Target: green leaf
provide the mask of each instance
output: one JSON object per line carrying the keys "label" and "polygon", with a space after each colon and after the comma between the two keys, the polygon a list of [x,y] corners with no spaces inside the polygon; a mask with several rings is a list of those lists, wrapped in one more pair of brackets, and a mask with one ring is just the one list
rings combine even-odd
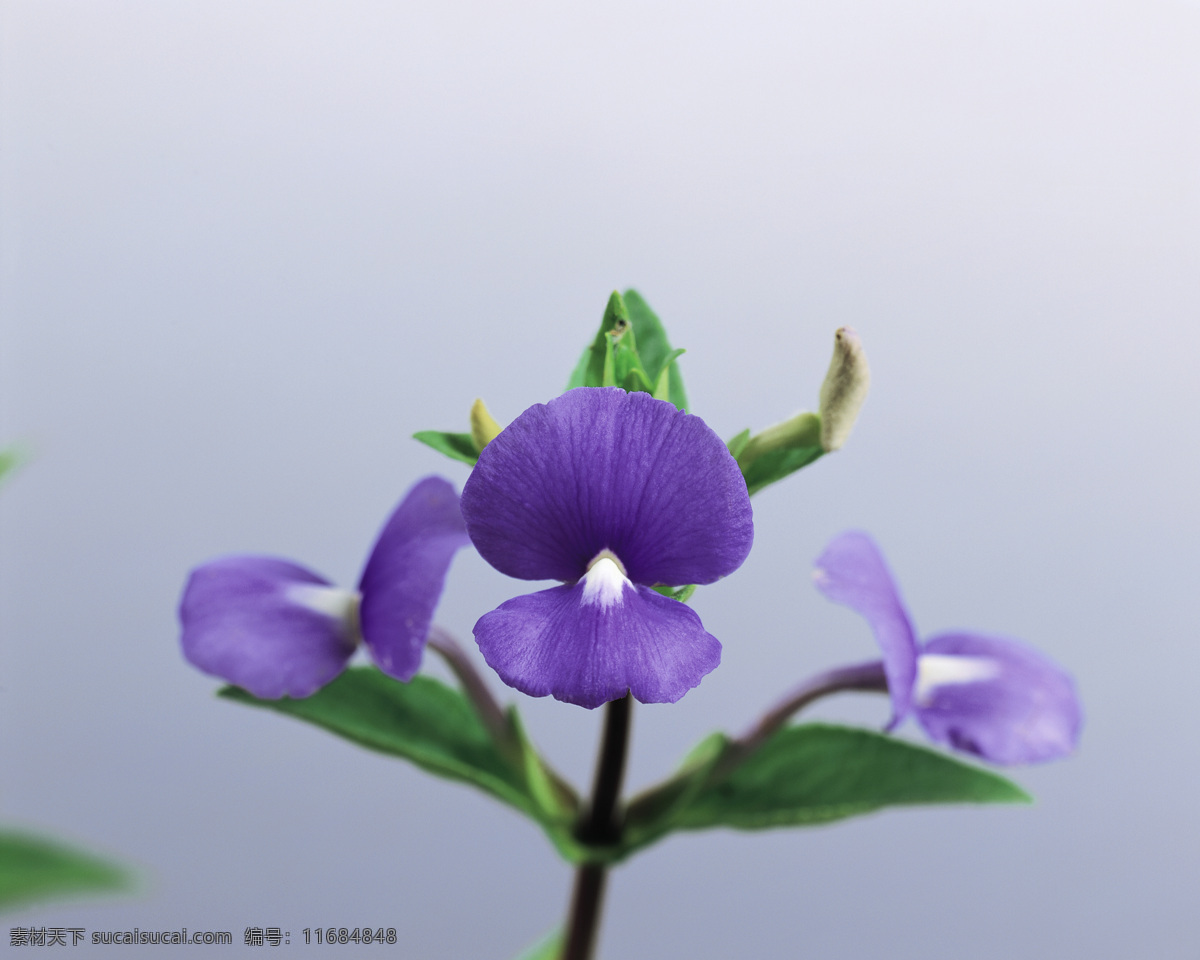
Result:
{"label": "green leaf", "polygon": [[372,666],[349,669],[312,696],[302,699],[261,700],[235,686],[222,688],[220,696],[249,705],[265,708],[307,721],[369,749],[406,759],[432,774],[474,785],[540,821],[544,818],[541,806],[530,792],[521,766],[503,756],[467,699],[460,692],[432,678],[419,676],[407,683],[394,680]]}
{"label": "green leaf", "polygon": [[737,460],[751,495],[807,465],[824,455],[825,451],[821,443],[821,420],[818,414],[803,412],[750,437],[749,431],[743,431],[726,444]]}
{"label": "green leaf", "polygon": [[695,592],[697,585],[693,584],[676,587],[672,587],[667,585],[659,584],[652,587],[655,591],[664,596],[682,602],[686,602]]}
{"label": "green leaf", "polygon": [[671,394],[671,384],[674,379],[670,376],[672,368],[678,370],[673,361],[685,353],[685,349],[679,348],[671,351],[668,357],[667,362],[662,366],[653,390],[653,396],[657,399],[670,402]]}
{"label": "green leaf", "polygon": [[750,439],[751,435],[751,430],[746,428],[727,442],[727,447],[732,455],[735,459],[739,457]]}
{"label": "green leaf", "polygon": [[132,887],[132,877],[126,870],[112,863],[48,839],[5,830],[0,832],[0,910],[25,902],[81,894],[122,891]]}
{"label": "green leaf", "polygon": [[[598,331],[591,345],[585,349],[566,387],[617,385],[629,390],[642,390],[658,397],[660,385],[666,392],[660,399],[668,399],[681,409],[687,409],[687,399],[676,359],[683,351],[671,349],[661,322],[638,293],[630,288],[623,296],[615,291],[611,294]],[[620,328],[622,323],[628,323],[628,330],[615,342],[608,335]],[[629,340],[623,361],[621,342],[627,335]]]}
{"label": "green leaf", "polygon": [[620,386],[628,392],[652,392],[652,385],[643,367],[639,356],[635,334],[628,321],[618,321],[617,325],[605,336],[611,346],[612,360],[612,381],[609,383],[609,369],[607,355],[605,370],[605,386],[613,385]]}
{"label": "green leaf", "polygon": [[414,438],[451,458],[474,466],[479,456],[471,433],[455,433],[436,431],[422,431],[413,435]]}
{"label": "green leaf", "polygon": [[[599,329],[591,345],[585,349],[567,385],[567,390],[582,386],[599,387],[605,385],[606,354],[611,364],[612,346],[606,335],[621,322],[629,323],[628,312],[619,292],[615,291],[610,296]],[[616,385],[615,372],[610,372],[608,385]]]}
{"label": "green leaf", "polygon": [[749,494],[753,495],[765,487],[799,470],[823,456],[826,451],[818,444],[811,446],[773,450],[760,456],[742,470],[747,486]]}
{"label": "green leaf", "polygon": [[520,954],[515,960],[558,960],[564,946],[564,938],[561,930],[556,930]]}
{"label": "green leaf", "polygon": [[635,289],[627,289],[624,295],[624,302],[632,328],[636,335],[640,359],[650,383],[657,384],[664,371],[669,371],[669,400],[682,410],[686,410],[688,406],[687,396],[675,358],[679,355],[673,351],[661,321]]}
{"label": "green leaf", "polygon": [[624,856],[653,843],[678,827],[678,815],[704,786],[730,743],[723,733],[713,733],[694,747],[684,759],[673,776],[632,799],[627,809],[625,827],[622,840]]}
{"label": "green leaf", "polygon": [[549,819],[562,825],[569,831],[573,826],[579,811],[579,800],[574,790],[547,765],[530,740],[515,706],[508,709],[508,716],[521,751],[521,759],[530,793]]}
{"label": "green leaf", "polygon": [[673,829],[701,829],[720,826],[748,829],[825,823],[894,806],[958,803],[1028,803],[1032,800],[1020,787],[992,772],[960,761],[945,754],[886,735],[867,730],[816,723],[784,728],[726,777],[700,788],[684,803],[667,812]]}

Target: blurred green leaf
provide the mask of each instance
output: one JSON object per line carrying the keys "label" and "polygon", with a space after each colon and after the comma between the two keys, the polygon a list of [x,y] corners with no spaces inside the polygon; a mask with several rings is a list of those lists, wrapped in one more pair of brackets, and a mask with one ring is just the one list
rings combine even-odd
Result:
{"label": "blurred green leaf", "polygon": [[624,856],[649,845],[678,828],[679,814],[705,785],[710,775],[728,747],[729,739],[723,733],[713,733],[695,746],[684,759],[673,776],[632,799],[627,809],[623,838]]}
{"label": "blurred green leaf", "polygon": [[471,434],[467,433],[455,433],[436,431],[422,431],[413,435],[415,439],[446,455],[451,458],[474,466],[478,458],[478,452]]}
{"label": "blurred green leaf", "polygon": [[558,960],[564,945],[563,931],[556,930],[520,954],[515,960]]}
{"label": "blurred green leaf", "polygon": [[704,785],[667,813],[673,829],[701,829],[720,826],[748,829],[819,824],[877,811],[886,807],[957,803],[1028,803],[1032,800],[1020,787],[991,771],[961,762],[951,756],[874,731],[816,723],[783,728],[726,777]]}
{"label": "blurred green leaf", "polygon": [[132,888],[132,876],[124,869],[108,861],[71,848],[49,839],[6,830],[0,832],[0,910],[26,902],[84,894],[124,891]]}
{"label": "blurred green leaf", "polygon": [[751,436],[751,432],[748,427],[727,442],[727,447],[733,457],[738,458],[746,446]]}
{"label": "blurred green leaf", "polygon": [[24,461],[25,457],[19,446],[11,446],[0,451],[0,481]]}
{"label": "blurred green leaf", "polygon": [[819,444],[812,446],[774,450],[764,454],[742,469],[749,493],[753,495],[768,486],[810,464],[825,454],[823,448]]}

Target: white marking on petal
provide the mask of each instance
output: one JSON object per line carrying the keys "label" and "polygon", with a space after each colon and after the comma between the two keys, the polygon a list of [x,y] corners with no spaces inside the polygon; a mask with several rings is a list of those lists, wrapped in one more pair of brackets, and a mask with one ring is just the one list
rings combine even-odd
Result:
{"label": "white marking on petal", "polygon": [[356,644],[360,638],[359,613],[361,598],[359,592],[339,587],[310,584],[291,584],[285,589],[288,601],[341,623],[347,636],[353,638]]}
{"label": "white marking on petal", "polygon": [[615,557],[599,556],[590,566],[583,578],[583,603],[587,605],[598,605],[602,610],[606,610],[616,604],[622,603],[625,585],[632,585],[631,581],[625,576]]}
{"label": "white marking on petal", "polygon": [[1001,673],[1000,664],[993,658],[936,654],[922,654],[917,659],[917,677],[914,694],[917,703],[921,706],[928,706],[937,688],[946,685],[975,683],[993,679]]}

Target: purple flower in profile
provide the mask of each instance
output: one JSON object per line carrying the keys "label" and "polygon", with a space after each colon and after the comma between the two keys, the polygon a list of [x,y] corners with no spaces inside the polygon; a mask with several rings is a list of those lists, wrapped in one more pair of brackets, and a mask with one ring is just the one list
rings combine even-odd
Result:
{"label": "purple flower in profile", "polygon": [[1067,755],[1075,749],[1083,718],[1071,676],[1048,658],[1017,641],[961,631],[941,634],[919,645],[907,613],[879,549],[867,534],[852,530],[834,539],[817,560],[813,581],[827,598],[850,607],[867,619],[881,648],[893,713],[890,730],[913,712],[931,739],[1002,765],[1047,761]]}
{"label": "purple flower in profile", "polygon": [[651,588],[711,583],[737,569],[748,555],[753,539],[752,513],[744,479],[725,445],[703,421],[645,393],[628,393],[618,388],[577,388],[547,403],[530,407],[486,446],[463,490],[462,509],[471,538],[481,555],[499,571],[522,580],[562,580],[562,585],[511,599],[478,620],[473,631],[484,657],[506,683],[531,696],[546,696],[592,708],[630,693],[641,702],[675,702],[720,663],[720,645],[688,606]]}
{"label": "purple flower in profile", "polygon": [[416,483],[386,522],[365,565],[357,591],[337,587],[319,575],[286,560],[257,556],[231,556],[204,564],[192,572],[180,603],[183,656],[198,668],[245,689],[259,698],[307,697],[342,672],[361,640],[384,673],[406,682],[419,667],[433,615],[453,554],[469,543],[456,492],[446,480],[432,475]]}

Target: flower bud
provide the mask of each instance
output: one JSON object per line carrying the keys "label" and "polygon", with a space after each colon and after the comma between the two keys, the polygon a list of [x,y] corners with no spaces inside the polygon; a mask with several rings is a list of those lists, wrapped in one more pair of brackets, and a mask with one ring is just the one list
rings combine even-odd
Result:
{"label": "flower bud", "polygon": [[492,440],[501,432],[502,428],[493,418],[482,400],[477,398],[470,411],[470,431],[472,439],[477,451],[481,453],[488,443]]}
{"label": "flower bud", "polygon": [[848,438],[869,390],[870,374],[868,363],[858,334],[851,327],[841,327],[836,333],[832,360],[820,391],[821,446],[828,453],[840,448]]}

